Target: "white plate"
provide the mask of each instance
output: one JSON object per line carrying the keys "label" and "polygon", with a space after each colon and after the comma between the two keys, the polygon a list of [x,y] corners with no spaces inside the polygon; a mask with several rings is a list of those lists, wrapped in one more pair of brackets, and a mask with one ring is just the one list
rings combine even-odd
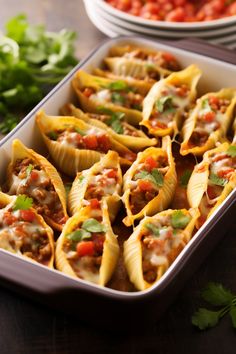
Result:
{"label": "white plate", "polygon": [[185,30],[192,29],[190,30],[203,29],[209,29],[222,27],[234,24],[236,24],[236,15],[234,16],[226,17],[222,19],[215,20],[209,21],[197,22],[185,23],[165,21],[157,21],[144,19],[140,17],[132,15],[116,9],[107,3],[103,0],[90,0],[91,3],[96,4],[104,11],[114,16],[129,22],[150,27],[156,27],[165,29],[180,30]]}

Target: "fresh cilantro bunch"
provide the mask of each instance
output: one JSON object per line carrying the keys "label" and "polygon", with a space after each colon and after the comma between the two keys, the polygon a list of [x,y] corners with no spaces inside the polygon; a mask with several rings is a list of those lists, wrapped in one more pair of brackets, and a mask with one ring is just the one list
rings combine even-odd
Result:
{"label": "fresh cilantro bunch", "polygon": [[233,328],[236,328],[236,295],[229,290],[225,288],[220,284],[216,283],[209,283],[207,287],[202,291],[202,295],[203,299],[211,305],[218,308],[214,310],[210,310],[205,308],[199,308],[197,312],[193,315],[192,320],[192,324],[196,326],[202,330],[216,326],[220,320],[225,314],[229,313],[230,315]]}
{"label": "fresh cilantro bunch", "polygon": [[29,25],[26,15],[22,14],[11,19],[5,26],[6,31],[5,35],[0,35],[0,132],[6,134],[16,126],[22,116],[23,116],[39,102],[47,92],[65,76],[78,62],[74,54],[74,43],[76,36],[75,32],[64,29],[57,33],[46,31],[44,25]]}

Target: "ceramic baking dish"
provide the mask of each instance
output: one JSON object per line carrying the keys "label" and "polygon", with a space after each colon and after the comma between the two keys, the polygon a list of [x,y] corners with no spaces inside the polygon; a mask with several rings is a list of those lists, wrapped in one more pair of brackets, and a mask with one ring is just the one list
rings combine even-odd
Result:
{"label": "ceramic baking dish", "polygon": [[[184,283],[188,279],[227,230],[226,224],[229,228],[236,208],[236,191],[234,190],[222,204],[220,208],[215,212],[195,235],[156,285],[144,291],[134,292],[129,293],[101,287],[86,282],[82,280],[76,280],[56,270],[52,270],[40,265],[25,260],[4,250],[0,250],[0,283],[15,291],[45,304],[77,316],[91,323],[101,325],[111,329],[119,328],[125,329],[146,327],[157,321],[174,298]],[[76,67],[72,71],[11,133],[0,142],[0,183],[4,182],[6,167],[10,158],[12,141],[16,138],[21,139],[23,143],[41,153],[46,151],[36,126],[34,116],[39,109],[44,109],[47,114],[57,115],[60,107],[64,104],[75,100],[71,87],[71,79],[79,67],[87,71],[99,66],[111,46],[129,43],[139,44],[173,53],[181,63],[183,67],[193,63],[198,65],[203,72],[199,87],[199,93],[219,90],[223,87],[235,86],[236,74],[236,53],[222,49],[197,41],[182,41],[166,44],[144,38],[130,37],[124,37],[108,40]]]}

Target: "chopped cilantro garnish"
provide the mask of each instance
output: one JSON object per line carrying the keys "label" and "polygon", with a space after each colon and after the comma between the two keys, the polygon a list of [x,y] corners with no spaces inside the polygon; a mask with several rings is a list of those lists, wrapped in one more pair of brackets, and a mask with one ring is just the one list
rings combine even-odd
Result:
{"label": "chopped cilantro garnish", "polygon": [[85,132],[78,127],[74,127],[74,128],[78,134],[82,135],[80,136],[84,136],[87,134]]}
{"label": "chopped cilantro garnish", "polygon": [[175,210],[171,216],[171,223],[173,228],[180,228],[182,229],[186,227],[190,220],[191,219],[190,216],[184,214],[181,210],[177,210],[176,212]]}
{"label": "chopped cilantro garnish", "polygon": [[145,227],[150,231],[156,236],[159,236],[160,232],[159,233],[159,228],[153,224],[152,223],[148,223],[144,225],[146,226]]}
{"label": "chopped cilantro garnish", "polygon": [[156,168],[154,168],[149,174],[149,172],[144,170],[139,172],[135,174],[134,178],[135,180],[142,179],[148,180],[156,185],[160,187],[163,186],[164,182],[164,180],[163,176],[160,171]]}
{"label": "chopped cilantro garnish", "polygon": [[29,164],[26,169],[26,173],[27,177],[29,177],[34,167],[32,164]]}
{"label": "chopped cilantro garnish", "polygon": [[175,109],[173,105],[173,97],[171,96],[166,96],[159,98],[156,102],[156,108],[160,113],[169,112],[173,111]]}
{"label": "chopped cilantro garnish", "polygon": [[202,110],[204,111],[203,113],[205,114],[209,112],[212,112],[213,111],[209,103],[209,101],[206,97],[206,99],[202,100]]}
{"label": "chopped cilantro garnish", "polygon": [[80,230],[75,230],[75,231],[65,236],[70,240],[75,242],[79,242],[85,239],[87,239],[91,237],[91,233],[83,229],[78,229]]}
{"label": "chopped cilantro garnish", "polygon": [[47,136],[52,140],[57,140],[58,139],[58,135],[55,131],[51,131],[47,133]]}
{"label": "chopped cilantro garnish", "polygon": [[114,82],[109,83],[106,87],[111,90],[116,91],[121,91],[125,90],[125,91],[129,90],[129,87],[125,81],[119,80]]}
{"label": "chopped cilantro garnish", "polygon": [[26,210],[32,207],[33,201],[33,199],[28,197],[25,195],[18,195],[16,199],[13,208],[14,211],[19,210]]}
{"label": "chopped cilantro garnish", "polygon": [[121,105],[123,105],[125,102],[125,97],[120,94],[121,93],[116,92],[112,92],[111,97],[111,101],[116,104]]}
{"label": "chopped cilantro garnish", "polygon": [[97,220],[93,218],[88,218],[90,219],[85,220],[82,225],[81,228],[89,232],[105,232],[105,226],[97,221]]}
{"label": "chopped cilantro garnish", "polygon": [[180,185],[183,187],[187,187],[187,185],[189,181],[190,177],[192,173],[192,171],[187,169],[187,171],[186,169],[180,178]]}
{"label": "chopped cilantro garnish", "polygon": [[227,152],[228,155],[232,157],[236,157],[236,146],[235,145],[231,145],[226,152]]}
{"label": "chopped cilantro garnish", "polygon": [[218,177],[216,174],[212,173],[210,173],[209,179],[213,184],[224,187],[228,182],[228,180],[223,178]]}

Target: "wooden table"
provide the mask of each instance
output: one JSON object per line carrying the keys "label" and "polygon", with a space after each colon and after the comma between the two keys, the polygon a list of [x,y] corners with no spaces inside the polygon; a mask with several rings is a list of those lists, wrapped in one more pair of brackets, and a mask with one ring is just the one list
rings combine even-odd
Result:
{"label": "wooden table", "polygon": [[[236,353],[236,331],[232,329],[229,318],[224,318],[219,326],[206,332],[200,332],[191,325],[191,316],[199,305],[199,291],[210,281],[220,282],[236,293],[236,222],[231,230],[184,287],[176,300],[158,323],[145,333],[136,335],[132,334],[108,333],[101,328],[95,328],[82,322],[78,319],[61,314],[53,310],[49,310],[18,295],[0,287],[0,353],[21,354],[85,353],[142,354],[146,353],[175,354],[187,353],[206,354],[230,354]],[[82,58],[98,45],[106,37],[93,26],[85,13],[82,0],[33,0],[0,0],[0,28],[11,17],[19,13],[26,13],[31,23],[44,23],[49,30],[58,30],[64,27],[71,28],[78,32],[78,49],[77,54]],[[78,302],[75,307],[84,305]]]}

